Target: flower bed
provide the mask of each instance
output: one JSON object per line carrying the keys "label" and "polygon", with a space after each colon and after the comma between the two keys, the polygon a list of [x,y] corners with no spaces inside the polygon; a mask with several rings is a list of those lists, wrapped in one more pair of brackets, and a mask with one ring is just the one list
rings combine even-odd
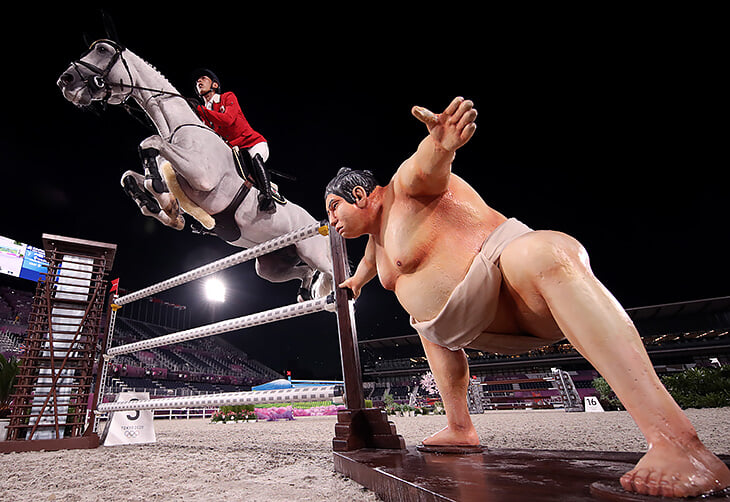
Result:
{"label": "flower bed", "polygon": [[255,408],[251,405],[227,406],[222,407],[211,416],[211,422],[217,423],[238,422],[261,420],[266,420],[270,421],[280,419],[285,419],[292,420],[296,417],[315,416],[323,416],[336,415],[338,410],[344,409],[345,405],[323,404],[319,404],[312,406],[305,406],[309,403],[296,403],[303,406],[288,406],[284,407],[276,406],[259,407]]}
{"label": "flower bed", "polygon": [[243,406],[223,406],[211,416],[211,422],[218,423],[234,422],[255,421],[257,416],[253,409],[249,409]]}

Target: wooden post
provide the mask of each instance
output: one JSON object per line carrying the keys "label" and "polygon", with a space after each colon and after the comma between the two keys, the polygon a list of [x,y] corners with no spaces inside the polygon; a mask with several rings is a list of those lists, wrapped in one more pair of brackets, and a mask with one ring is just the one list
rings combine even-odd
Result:
{"label": "wooden post", "polygon": [[404,439],[396,433],[395,425],[388,421],[386,412],[381,408],[365,408],[358,344],[354,311],[351,301],[352,292],[338,287],[350,274],[345,241],[337,232],[330,228],[329,236],[332,254],[337,318],[343,376],[345,391],[345,404],[347,408],[338,412],[338,421],[335,427],[335,436],[332,447],[336,451],[349,451],[365,448],[405,449]]}
{"label": "wooden post", "polygon": [[0,443],[0,452],[50,450],[98,447],[99,439],[95,433],[84,433],[87,423],[87,412],[92,389],[93,367],[105,309],[106,275],[112,267],[116,245],[54,235],[42,234],[48,264],[47,273],[39,280],[31,312],[26,340],[27,348],[21,364],[8,430],[8,439]]}
{"label": "wooden post", "polygon": [[335,284],[335,297],[338,329],[340,342],[341,359],[345,392],[345,403],[348,409],[364,409],[364,402],[359,354],[354,311],[350,302],[353,294],[350,290],[336,287],[350,276],[345,240],[336,232],[330,232],[330,239],[332,251],[334,280]]}

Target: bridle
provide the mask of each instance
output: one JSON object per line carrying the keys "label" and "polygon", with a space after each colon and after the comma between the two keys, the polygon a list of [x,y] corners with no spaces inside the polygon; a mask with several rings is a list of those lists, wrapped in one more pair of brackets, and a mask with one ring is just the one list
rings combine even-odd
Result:
{"label": "bridle", "polygon": [[[105,108],[113,94],[113,88],[127,89],[128,91],[121,100],[120,104],[128,113],[142,122],[133,112],[128,102],[129,98],[135,90],[148,91],[154,93],[148,100],[164,95],[181,98],[188,101],[186,97],[176,92],[150,88],[135,85],[133,76],[123,54],[125,49],[121,44],[109,39],[100,39],[93,42],[87,51],[82,54],[78,60],[72,62],[71,65],[82,83],[95,94],[103,92],[103,98],[94,100]],[[106,65],[102,68],[84,60],[101,42],[112,47],[114,53]],[[129,84],[122,81],[116,82],[109,81],[108,76],[119,60],[123,65],[129,78]],[[85,68],[89,73],[85,76],[80,67]],[[143,109],[143,105],[138,105]],[[145,125],[150,126],[149,122]]]}
{"label": "bridle", "polygon": [[[124,103],[128,100],[134,90],[149,91],[155,93],[150,99],[158,96],[165,95],[187,99],[186,97],[176,92],[139,86],[134,84],[134,80],[128,64],[123,55],[125,48],[118,43],[108,39],[99,39],[91,44],[88,50],[83,53],[78,60],[72,62],[71,64],[81,81],[94,92],[105,91],[104,97],[100,100],[103,104],[107,103],[112,94],[112,88],[116,87],[129,90],[121,102]],[[114,53],[105,67],[101,68],[95,65],[83,60],[99,43],[104,43],[111,46],[114,50]],[[107,77],[118,61],[122,62],[129,78],[130,84],[127,84],[122,81],[116,82],[109,82]],[[90,75],[86,76],[79,70],[79,65],[90,71]]]}
{"label": "bridle", "polygon": [[[126,61],[123,56],[124,49],[120,44],[108,39],[101,39],[92,43],[88,50],[83,53],[78,60],[71,63],[71,65],[82,82],[94,93],[104,92],[103,98],[100,100],[105,106],[112,95],[112,87],[116,86],[121,88],[130,87],[129,91],[122,100],[123,104],[130,97],[134,89],[133,85],[124,84],[123,82],[115,83],[109,83],[108,78],[109,74],[118,61],[122,62],[129,78],[129,82],[133,82],[132,74]],[[96,48],[99,43],[104,43],[110,46],[114,49],[114,53],[104,68],[101,68],[83,59]],[[78,67],[82,67],[91,72],[86,76]]]}

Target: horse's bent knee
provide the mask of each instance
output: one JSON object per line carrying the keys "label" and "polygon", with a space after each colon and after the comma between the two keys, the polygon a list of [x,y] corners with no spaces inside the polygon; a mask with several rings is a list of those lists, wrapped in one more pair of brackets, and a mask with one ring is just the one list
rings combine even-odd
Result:
{"label": "horse's bent knee", "polygon": [[261,259],[263,257],[259,257],[255,259],[255,271],[258,276],[264,279],[268,279],[270,276],[274,275],[272,269],[271,264],[266,261]]}
{"label": "horse's bent knee", "polygon": [[154,135],[149,137],[142,141],[139,145],[139,150],[142,151],[150,149],[160,150],[165,143],[160,136]]}

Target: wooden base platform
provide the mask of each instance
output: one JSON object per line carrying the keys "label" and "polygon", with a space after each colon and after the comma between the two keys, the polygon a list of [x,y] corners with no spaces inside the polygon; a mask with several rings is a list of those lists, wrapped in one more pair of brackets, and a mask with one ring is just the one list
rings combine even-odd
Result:
{"label": "wooden base platform", "polygon": [[84,449],[97,448],[100,444],[98,435],[94,433],[89,435],[77,437],[61,439],[31,440],[20,440],[4,441],[0,442],[0,453],[22,452],[33,451],[54,451],[68,449]]}
{"label": "wooden base platform", "polygon": [[[335,470],[373,491],[386,502],[416,501],[420,502],[449,501],[571,502],[605,500],[656,501],[669,499],[631,494],[622,489],[618,481],[621,475],[630,470],[641,457],[641,453],[626,453],[540,450],[491,450],[478,454],[461,455],[421,453],[414,446],[402,450],[368,449],[345,452],[334,452]],[[681,500],[730,500],[730,497],[713,497]],[[730,465],[730,456],[721,458]]]}

